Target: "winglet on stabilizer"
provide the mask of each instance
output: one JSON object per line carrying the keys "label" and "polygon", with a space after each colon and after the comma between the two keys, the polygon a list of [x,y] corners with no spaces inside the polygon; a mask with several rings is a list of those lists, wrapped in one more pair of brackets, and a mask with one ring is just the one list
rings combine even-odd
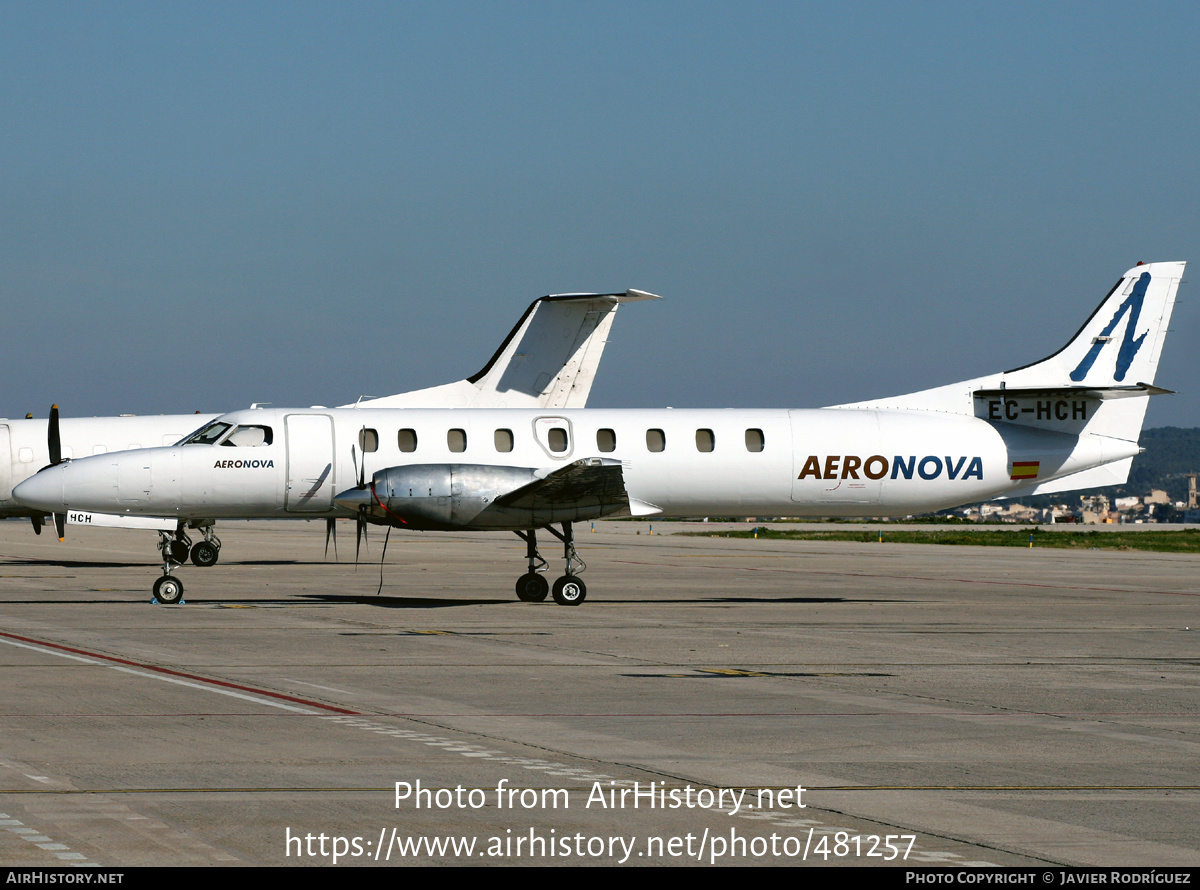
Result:
{"label": "winglet on stabilizer", "polygon": [[616,311],[622,303],[661,299],[653,294],[631,289],[623,293],[601,294],[566,294],[546,296],[533,302],[485,366],[471,377],[452,383],[380,398],[359,400],[357,407],[486,408],[531,408],[560,409],[585,407]]}

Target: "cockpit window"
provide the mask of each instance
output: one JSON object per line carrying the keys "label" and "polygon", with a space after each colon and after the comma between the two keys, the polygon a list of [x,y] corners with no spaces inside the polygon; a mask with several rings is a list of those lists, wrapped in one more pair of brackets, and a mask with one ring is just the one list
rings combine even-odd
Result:
{"label": "cockpit window", "polygon": [[245,447],[253,447],[271,445],[273,438],[271,427],[256,425],[240,425],[220,444],[224,446]]}
{"label": "cockpit window", "polygon": [[183,439],[180,445],[201,444],[212,444],[219,440],[226,432],[232,428],[232,424],[219,421],[215,421]]}

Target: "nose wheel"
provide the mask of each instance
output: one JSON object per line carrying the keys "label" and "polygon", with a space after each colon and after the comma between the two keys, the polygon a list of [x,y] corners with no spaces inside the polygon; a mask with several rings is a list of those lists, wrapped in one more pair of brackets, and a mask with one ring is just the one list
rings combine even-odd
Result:
{"label": "nose wheel", "polygon": [[184,590],[182,583],[175,577],[168,574],[157,579],[153,586],[153,601],[162,604],[181,604]]}

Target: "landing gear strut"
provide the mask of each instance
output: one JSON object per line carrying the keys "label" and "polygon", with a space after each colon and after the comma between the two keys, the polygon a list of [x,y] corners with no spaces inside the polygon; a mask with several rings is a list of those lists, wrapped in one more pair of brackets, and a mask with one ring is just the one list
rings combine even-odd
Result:
{"label": "landing gear strut", "polygon": [[158,547],[165,559],[181,564],[187,561],[193,543],[181,524],[175,532],[159,532],[159,542]]}
{"label": "landing gear strut", "polygon": [[539,602],[544,601],[549,591],[549,583],[539,572],[543,571],[548,565],[547,561],[538,553],[535,529],[531,529],[526,532],[516,531],[517,535],[527,542],[527,550],[528,570],[526,574],[520,577],[516,583],[516,593],[520,600],[527,602]]}
{"label": "landing gear strut", "polygon": [[184,531],[181,523],[175,533],[159,531],[159,546],[163,559],[163,576],[154,582],[152,603],[171,604],[182,603],[184,589],[181,581],[170,573],[185,561],[191,548],[191,542]]}
{"label": "landing gear strut", "polygon": [[564,521],[561,533],[551,526],[543,527],[560,540],[564,546],[565,574],[555,581],[552,588],[540,573],[549,564],[538,552],[535,529],[514,532],[527,543],[528,572],[517,581],[516,592],[521,601],[538,602],[545,600],[547,592],[551,592],[556,603],[570,606],[582,604],[586,597],[586,585],[576,574],[585,571],[586,565],[575,550],[572,524]]}

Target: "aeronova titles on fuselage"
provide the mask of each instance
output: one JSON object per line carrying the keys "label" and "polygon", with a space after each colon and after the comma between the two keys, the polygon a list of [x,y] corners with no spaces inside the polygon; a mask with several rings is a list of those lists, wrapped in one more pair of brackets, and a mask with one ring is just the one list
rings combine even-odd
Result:
{"label": "aeronova titles on fuselage", "polygon": [[822,462],[821,456],[811,455],[805,460],[802,470],[797,478],[801,480],[808,478],[828,480],[839,479],[861,479],[859,473],[871,480],[879,480],[888,476],[892,479],[913,479],[932,480],[940,478],[944,474],[949,480],[983,479],[983,469],[982,458],[978,456],[943,457],[928,455],[918,459],[914,454],[907,457],[896,455],[891,460],[881,455],[874,455],[864,458],[854,455],[827,455]]}
{"label": "aeronova titles on fuselage", "polygon": [[214,463],[214,468],[219,468],[223,469],[232,468],[274,468],[274,460],[266,459],[245,460],[219,460]]}

